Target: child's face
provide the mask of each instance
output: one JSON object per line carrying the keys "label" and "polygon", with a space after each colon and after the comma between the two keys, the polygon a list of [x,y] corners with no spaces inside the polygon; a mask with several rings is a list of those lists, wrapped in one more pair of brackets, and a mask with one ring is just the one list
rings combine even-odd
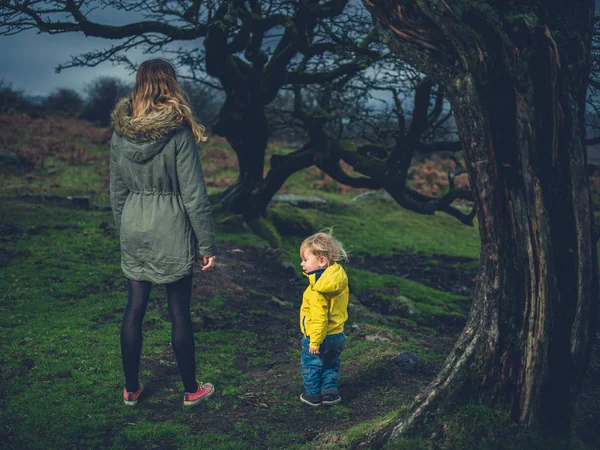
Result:
{"label": "child's face", "polygon": [[301,267],[303,268],[304,272],[309,273],[319,269],[327,268],[328,262],[327,258],[315,256],[310,249],[304,249],[302,256]]}

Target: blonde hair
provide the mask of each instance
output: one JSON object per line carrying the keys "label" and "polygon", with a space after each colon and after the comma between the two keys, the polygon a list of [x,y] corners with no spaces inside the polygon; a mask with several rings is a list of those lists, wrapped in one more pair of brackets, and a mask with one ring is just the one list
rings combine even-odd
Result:
{"label": "blonde hair", "polygon": [[324,257],[329,261],[338,262],[343,260],[348,261],[347,253],[342,243],[333,237],[332,232],[332,228],[315,234],[305,239],[302,243],[300,249],[300,255],[302,259],[305,250],[309,250],[317,257]]}
{"label": "blonde hair", "polygon": [[206,141],[205,128],[195,121],[191,108],[184,92],[178,82],[176,72],[172,64],[163,59],[150,59],[142,63],[138,69],[136,76],[136,83],[131,94],[132,118],[138,118],[165,109],[172,109],[179,117],[179,121],[189,126],[197,142]]}

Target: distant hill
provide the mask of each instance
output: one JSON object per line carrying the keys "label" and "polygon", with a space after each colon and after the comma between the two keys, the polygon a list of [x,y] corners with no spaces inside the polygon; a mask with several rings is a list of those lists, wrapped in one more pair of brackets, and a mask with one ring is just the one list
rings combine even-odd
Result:
{"label": "distant hill", "polygon": [[46,96],[38,95],[25,95],[24,98],[28,101],[35,104],[42,104],[46,98]]}

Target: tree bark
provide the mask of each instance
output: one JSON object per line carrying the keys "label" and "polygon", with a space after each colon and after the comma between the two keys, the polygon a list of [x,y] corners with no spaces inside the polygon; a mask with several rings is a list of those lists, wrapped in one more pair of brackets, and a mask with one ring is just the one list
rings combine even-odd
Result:
{"label": "tree bark", "polygon": [[476,204],[482,247],[472,309],[464,329],[438,376],[413,404],[409,414],[369,442],[386,442],[402,433],[418,430],[431,431],[432,421],[424,428],[424,416],[434,411],[439,419],[450,405],[473,400],[507,408],[515,421],[526,426],[540,426],[552,434],[565,435],[570,429],[572,410],[589,360],[594,334],[598,295],[597,258],[593,231],[594,227],[586,165],[584,113],[594,5],[592,1],[499,2],[493,7],[489,2],[440,0],[384,1],[363,0],[384,31],[389,48],[438,82],[444,89],[455,114]]}
{"label": "tree bark", "polygon": [[264,215],[261,206],[259,191],[263,181],[264,171],[264,160],[269,137],[268,123],[262,103],[238,104],[232,107],[229,106],[235,94],[228,93],[228,97],[220,113],[219,121],[214,131],[225,137],[237,155],[239,166],[239,172],[238,179],[224,191],[221,197],[223,205],[226,209],[252,218]]}

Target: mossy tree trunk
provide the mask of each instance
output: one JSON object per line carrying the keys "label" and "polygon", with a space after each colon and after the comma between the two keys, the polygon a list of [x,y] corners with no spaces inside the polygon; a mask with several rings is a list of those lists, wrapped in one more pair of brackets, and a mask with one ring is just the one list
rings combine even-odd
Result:
{"label": "mossy tree trunk", "polygon": [[450,405],[473,400],[507,408],[515,421],[527,426],[540,426],[553,434],[563,435],[569,432],[573,407],[588,363],[594,336],[598,291],[596,247],[584,145],[584,114],[594,5],[591,0],[512,2],[482,2],[478,0],[363,0],[385,35],[390,49],[443,86],[455,114],[476,204],[482,244],[480,262],[472,308],[465,327],[438,376],[416,400],[409,414],[374,439],[381,443],[410,430],[430,431],[431,416],[440,418]]}

